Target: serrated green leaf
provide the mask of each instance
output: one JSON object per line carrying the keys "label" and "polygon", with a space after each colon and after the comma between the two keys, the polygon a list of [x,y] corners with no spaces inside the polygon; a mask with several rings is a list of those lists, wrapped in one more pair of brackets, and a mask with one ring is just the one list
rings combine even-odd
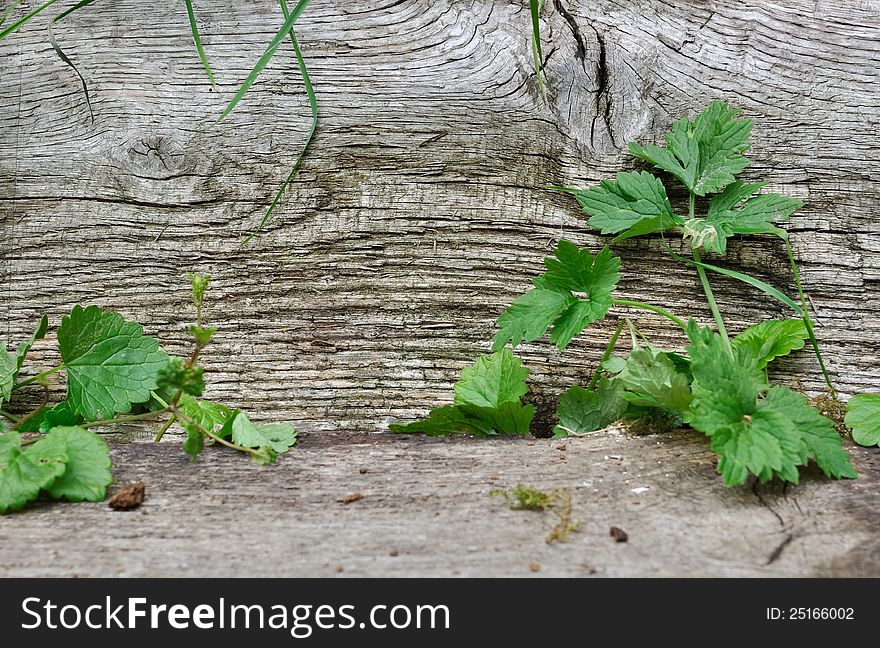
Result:
{"label": "serrated green leaf", "polygon": [[577,300],[571,295],[549,290],[533,289],[517,298],[498,319],[499,330],[493,339],[493,350],[501,350],[509,341],[514,347],[524,341],[529,342],[542,337],[547,330],[563,311]]}
{"label": "serrated green leaf", "polygon": [[390,431],[396,433],[424,433],[430,436],[465,434],[484,436],[500,434],[515,435],[524,435],[529,433],[531,421],[536,408],[532,405],[523,405],[517,401],[507,401],[496,407],[480,407],[472,405],[452,405],[433,409],[427,418],[407,424],[394,424],[388,427]]}
{"label": "serrated green leaf", "polygon": [[683,412],[688,410],[692,397],[690,387],[690,376],[681,370],[665,352],[646,347],[640,347],[633,350],[628,357],[624,369],[615,377],[624,390],[622,395],[628,402],[638,406],[660,408]]}
{"label": "serrated green leaf", "polygon": [[857,394],[852,397],[847,404],[847,413],[844,423],[852,429],[852,436],[854,441],[863,446],[872,446],[880,444],[880,394]]}
{"label": "serrated green leaf", "polygon": [[0,436],[0,514],[19,509],[39,495],[40,490],[47,487],[65,471],[67,455],[57,448],[45,448],[41,449],[29,448],[27,453],[22,451],[20,434],[15,431],[7,431]]}
{"label": "serrated green leaf", "polygon": [[[194,459],[201,453],[205,444],[205,430],[214,432],[232,419],[233,411],[221,404],[202,399],[198,399],[185,393],[180,396],[177,407],[187,420],[179,419],[180,424],[187,431],[187,438],[184,442],[183,447],[184,451]],[[231,436],[231,427],[228,432],[228,436]]]}
{"label": "serrated green leaf", "polygon": [[603,234],[617,234],[615,242],[633,236],[668,230],[682,221],[673,212],[662,181],[649,172],[619,172],[615,180],[602,180],[598,186],[574,192],[577,200],[586,214],[590,215],[589,224]]}
{"label": "serrated green leaf", "polygon": [[728,207],[731,202],[760,185],[744,185],[738,180],[710,202],[709,214],[706,219],[692,219],[685,223],[684,236],[693,240],[692,247],[702,248],[722,255],[726,253],[727,238],[737,234],[775,234],[785,238],[785,233],[775,225],[774,221],[785,220],[803,204],[801,201],[778,194],[763,194],[749,198],[741,204],[735,203]]}
{"label": "serrated green leaf", "polygon": [[602,376],[593,392],[579,386],[572,386],[560,396],[556,412],[559,422],[554,429],[554,436],[579,435],[603,429],[621,418],[628,407],[628,403],[623,397],[623,385],[617,380],[612,381]]}
{"label": "serrated green leaf", "polygon": [[522,366],[522,361],[506,348],[498,352],[478,358],[472,367],[465,368],[462,372],[462,379],[455,384],[455,405],[434,408],[426,419],[402,425],[390,425],[390,432],[423,433],[430,435],[463,434],[483,435],[502,434],[527,434],[535,411],[535,406],[521,404],[520,399],[528,390],[525,381],[529,373],[528,369]]}
{"label": "serrated green leaf", "polygon": [[11,398],[13,388],[18,370],[17,362],[15,356],[6,351],[6,340],[0,340],[0,407]]}
{"label": "serrated green leaf", "polygon": [[450,405],[432,409],[427,418],[406,424],[393,424],[389,426],[389,431],[395,433],[423,433],[429,436],[434,436],[458,434],[487,435],[492,433],[492,429],[481,420],[470,417],[465,410],[458,406]]}
{"label": "serrated green leaf", "polygon": [[112,483],[111,462],[108,445],[96,434],[80,427],[55,427],[28,449],[26,454],[39,453],[43,456],[67,455],[66,470],[50,484],[44,487],[52,498],[74,501],[85,501],[98,502],[104,499],[107,486]]}
{"label": "serrated green leaf", "polygon": [[16,378],[23,365],[27,355],[35,343],[35,342],[44,338],[48,329],[48,317],[44,314],[40,320],[36,330],[32,336],[27,341],[23,342],[18,345],[16,354],[17,366]]}
{"label": "serrated green leaf", "polygon": [[270,424],[255,424],[251,422],[245,413],[241,411],[233,412],[232,418],[224,424],[219,436],[226,436],[226,430],[229,430],[233,442],[239,445],[250,448],[268,448],[277,453],[284,453],[297,442],[297,433],[292,425],[286,423]]}
{"label": "serrated green leaf", "polygon": [[757,360],[758,369],[762,369],[775,358],[787,355],[793,351],[801,349],[805,346],[805,342],[809,337],[803,320],[771,320],[757,325],[753,325],[731,340],[734,349],[744,349]]}
{"label": "serrated green leaf", "polygon": [[34,415],[20,423],[18,430],[23,433],[41,432],[46,433],[52,428],[60,426],[75,426],[83,422],[83,417],[71,411],[69,405],[66,401],[50,407],[46,406],[40,408]]}
{"label": "serrated green leaf", "polygon": [[736,119],[737,110],[720,101],[714,101],[694,120],[684,119],[678,120],[666,137],[665,148],[653,145],[643,146],[631,142],[629,149],[631,154],[675,176],[691,191],[697,195],[702,196],[720,191],[735,180],[735,175],[739,173],[748,165],[748,160],[741,154],[749,148],[752,121],[747,119]]}
{"label": "serrated green leaf", "polygon": [[155,391],[170,394],[175,394],[179,391],[194,396],[201,396],[205,389],[204,372],[203,368],[197,365],[191,366],[185,361],[179,358],[170,358],[168,363],[159,370],[156,378],[157,386]]}
{"label": "serrated green leaf", "polygon": [[588,325],[603,318],[612,305],[612,294],[620,277],[620,260],[606,247],[594,256],[586,249],[580,249],[569,241],[561,240],[552,256],[544,259],[547,270],[532,281],[536,288],[517,299],[498,320],[499,330],[493,341],[493,350],[501,349],[510,341],[514,345],[539,338],[552,324],[551,341],[562,350]]}
{"label": "serrated green leaf", "polygon": [[462,370],[461,380],[454,384],[455,398],[454,405],[470,405],[480,407],[497,407],[506,402],[519,402],[519,398],[528,391],[525,381],[529,374],[529,370],[521,365],[523,361],[506,348],[493,354],[479,357],[472,366]]}
{"label": "serrated green leaf", "polygon": [[144,335],[141,324],[125,321],[121,315],[92,306],[85,308],[76,305],[69,316],[64,317],[57,334],[64,367],[67,371],[68,399],[72,410],[88,420],[98,420],[111,417],[114,413],[128,413],[133,403],[146,403],[150,397],[150,391],[156,388],[158,371],[169,363],[169,357],[155,339]]}
{"label": "serrated green leaf", "polygon": [[783,387],[768,387],[760,378],[756,359],[745,349],[738,349],[731,356],[719,335],[705,329],[697,331],[692,322],[689,331],[692,343],[688,348],[694,380],[692,386],[693,399],[688,421],[694,428],[710,437],[712,450],[720,455],[718,470],[727,485],[742,484],[750,472],[765,482],[775,475],[786,481],[798,482],[798,468],[813,459],[826,474],[833,477],[857,477],[831,421],[809,405],[803,396]]}
{"label": "serrated green leaf", "polygon": [[725,187],[724,191],[712,197],[709,203],[707,216],[711,217],[733,209],[744,200],[755,194],[768,184],[763,182],[757,183],[745,183],[738,180]]}

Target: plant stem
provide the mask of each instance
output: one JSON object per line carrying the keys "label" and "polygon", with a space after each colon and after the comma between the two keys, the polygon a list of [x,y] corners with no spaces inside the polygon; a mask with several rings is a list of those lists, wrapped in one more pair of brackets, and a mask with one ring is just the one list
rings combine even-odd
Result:
{"label": "plant stem", "polygon": [[50,375],[62,370],[65,369],[65,365],[61,364],[51,369],[43,371],[28,379],[18,383],[13,386],[13,391],[25,386],[35,383]]}
{"label": "plant stem", "polygon": [[171,405],[170,409],[175,416],[186,423],[195,427],[216,442],[235,450],[249,454],[256,457],[260,454],[256,450],[235,444],[226,440],[200,424],[181,412],[175,405]]}
{"label": "plant stem", "polygon": [[587,388],[588,391],[594,389],[598,381],[600,376],[602,364],[609,359],[625,325],[625,321],[622,320],[619,324],[615,332],[610,340],[596,369]]}
{"label": "plant stem", "polygon": [[176,415],[172,415],[171,417],[165,424],[157,433],[154,442],[160,442],[167,431],[177,419]]}
{"label": "plant stem", "polygon": [[653,312],[663,316],[673,322],[683,330],[686,330],[686,325],[684,321],[671,313],[659,307],[642,302],[623,299],[614,299],[611,303],[614,305],[631,307]]}
{"label": "plant stem", "polygon": [[166,409],[153,412],[149,412],[141,414],[120,416],[110,419],[81,423],[79,426],[85,428],[96,427],[106,425],[147,420],[152,420],[168,411]]}
{"label": "plant stem", "polygon": [[[696,268],[708,303],[716,323],[719,332],[724,340],[725,345],[728,351],[732,353],[732,350],[728,334],[716,302],[710,285],[704,269],[697,264]],[[689,191],[689,219],[693,220],[695,217],[695,194]],[[694,260],[699,264],[701,260],[698,248],[694,247],[692,250]]]}
{"label": "plant stem", "polygon": [[19,420],[17,417],[9,413],[4,410],[0,410],[0,416],[1,416],[14,423],[17,424]]}
{"label": "plant stem", "polygon": [[837,401],[837,393],[825,365],[824,360],[814,333],[814,329],[812,321],[809,315],[809,311],[802,285],[798,269],[790,242],[786,236],[784,239],[794,278],[803,310],[803,319],[808,335],[821,369],[824,378],[833,399]]}

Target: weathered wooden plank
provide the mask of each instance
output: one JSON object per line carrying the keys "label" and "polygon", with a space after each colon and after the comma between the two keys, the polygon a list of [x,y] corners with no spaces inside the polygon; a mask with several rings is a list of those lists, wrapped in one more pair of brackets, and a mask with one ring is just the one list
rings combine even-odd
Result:
{"label": "weathered wooden plank", "polygon": [[[185,352],[189,269],[211,272],[216,278],[207,317],[221,329],[206,359],[213,397],[270,419],[294,421],[306,434],[303,445],[266,470],[214,449],[193,467],[175,444],[113,446],[116,484],[145,478],[149,497],[139,511],[117,514],[101,505],[44,504],[0,520],[0,560],[4,575],[333,575],[498,575],[529,575],[529,562],[541,564],[541,575],[878,575],[878,450],[851,448],[862,480],[832,483],[809,472],[798,487],[724,488],[714,474],[704,438],[687,433],[631,438],[610,431],[555,447],[557,442],[434,440],[369,435],[451,399],[451,381],[488,343],[496,316],[526,285],[555,241],[564,236],[596,249],[602,244],[569,198],[545,189],[549,184],[584,185],[635,165],[624,152],[627,140],[652,141],[678,117],[716,98],[729,99],[755,120],[754,162],[745,174],[806,202],[790,226],[833,376],[843,394],[880,387],[878,293],[880,281],[880,149],[875,138],[880,116],[880,2],[553,0],[541,16],[550,91],[544,103],[531,66],[529,11],[525,0],[318,1],[304,13],[297,30],[318,92],[321,116],[317,139],[272,224],[244,251],[240,235],[258,222],[304,139],[310,114],[290,53],[276,58],[228,121],[214,120],[280,23],[280,9],[269,0],[198,7],[205,42],[221,91],[210,92],[191,42],[183,5],[105,0],[71,16],[54,31],[89,83],[96,117],[92,124],[75,76],[53,55],[40,21],[0,43],[0,333],[14,339],[27,334],[43,311],[57,319],[77,302],[98,303],[140,320],[174,352]],[[672,264],[657,239],[617,245],[626,271],[619,292],[709,320],[694,274]],[[563,354],[543,342],[524,346],[534,399],[550,410],[559,390],[587,378],[615,324],[595,326]],[[583,529],[569,544],[546,546],[547,518],[508,510],[487,491],[521,482],[544,488],[570,487]],[[727,263],[791,292],[786,257],[773,240],[732,242]],[[785,311],[726,281],[714,279],[718,300],[734,331]],[[805,352],[781,363],[776,378],[821,390],[814,359]],[[663,346],[683,343],[661,320],[639,317],[640,327]],[[631,541],[618,545],[607,536],[611,524],[627,529]],[[55,357],[45,341],[32,356],[45,364]],[[335,500],[356,490],[367,497],[348,506]],[[123,439],[146,438],[151,429],[131,426]]]}
{"label": "weathered wooden plank", "polygon": [[[628,438],[613,430],[590,437],[566,440],[562,451],[550,440],[438,440],[401,436],[315,434],[273,467],[259,468],[224,450],[210,449],[193,466],[177,444],[128,444],[113,446],[116,484],[144,479],[148,497],[138,510],[117,513],[103,504],[42,504],[0,519],[0,561],[3,576],[337,576],[475,576],[533,576],[530,563],[538,563],[541,576],[880,576],[880,519],[876,514],[880,450],[852,449],[861,480],[831,482],[810,470],[799,485],[725,488],[713,471],[705,439],[690,432]],[[565,543],[545,543],[553,515],[509,510],[490,490],[519,483],[546,489],[571,488],[574,517],[583,527]],[[616,543],[608,534],[612,525],[628,532],[628,543]],[[346,505],[336,501],[357,491],[366,497]]]}
{"label": "weathered wooden plank", "polygon": [[[878,2],[589,2],[557,0],[547,4],[542,17],[551,93],[543,105],[530,64],[528,3],[491,0],[314,3],[297,27],[319,95],[322,122],[312,150],[275,220],[247,251],[238,250],[241,233],[256,223],[301,145],[308,123],[308,107],[289,52],[276,58],[239,108],[221,125],[213,120],[281,21],[276,2],[219,3],[199,9],[207,49],[220,81],[220,93],[211,93],[192,47],[183,8],[121,0],[79,10],[55,30],[91,86],[96,121],[91,124],[76,79],[51,51],[39,22],[0,43],[0,216],[4,334],[21,337],[44,310],[56,318],[77,302],[98,302],[140,319],[174,349],[183,344],[187,289],[181,274],[192,268],[210,272],[218,279],[209,318],[222,329],[208,362],[213,396],[299,422],[308,430],[383,431],[387,420],[410,418],[447,399],[458,370],[486,347],[496,315],[527,283],[552,241],[564,236],[598,247],[571,200],[543,189],[550,184],[587,184],[632,164],[623,151],[627,139],[651,140],[680,115],[717,96],[731,100],[756,120],[753,164],[747,174],[807,202],[792,221],[795,246],[822,325],[818,329],[842,393],[880,387],[880,322],[874,305],[880,273],[876,213],[880,154],[873,126],[878,122]],[[662,302],[679,312],[707,316],[693,273],[673,265],[657,240],[618,245],[626,274],[621,294]],[[611,328],[601,325],[561,355],[544,342],[524,347],[538,397],[552,399],[561,388],[585,378]],[[775,242],[733,244],[729,262],[790,290],[784,254]],[[718,279],[718,298],[734,329],[785,311]],[[797,378],[811,391],[821,389],[814,360],[806,353],[784,366],[785,380]],[[647,318],[643,327],[668,345],[681,342],[663,323]]]}

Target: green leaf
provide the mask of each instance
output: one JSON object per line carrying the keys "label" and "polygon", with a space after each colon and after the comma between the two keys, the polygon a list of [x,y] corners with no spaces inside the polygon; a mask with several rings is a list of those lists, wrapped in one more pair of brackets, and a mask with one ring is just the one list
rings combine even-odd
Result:
{"label": "green leaf", "polygon": [[44,338],[48,329],[48,317],[44,314],[41,318],[37,328],[32,336],[27,341],[23,342],[18,345],[16,355],[17,367],[16,378],[23,365],[27,355],[35,343],[35,342]]}
{"label": "green leaf", "polygon": [[[705,219],[699,218],[686,221],[684,229],[684,237],[693,239],[692,246],[725,255],[727,239],[735,234],[758,234],[762,233],[775,234],[785,238],[785,233],[775,225],[774,221],[785,220],[803,204],[801,201],[777,194],[763,194],[748,198],[764,184],[747,184],[737,181],[727,187],[723,193],[714,197],[710,203],[708,215]],[[740,203],[743,198],[747,198],[744,202]]]}
{"label": "green leaf", "polygon": [[203,374],[203,368],[197,365],[189,366],[184,360],[175,357],[169,359],[169,362],[158,371],[156,380],[157,384],[156,391],[175,394],[180,390],[187,394],[200,397],[206,387]]}
{"label": "green leaf", "polygon": [[519,402],[507,401],[496,407],[481,407],[467,404],[446,406],[433,409],[427,418],[407,424],[394,424],[388,427],[390,431],[396,433],[424,433],[430,436],[465,434],[484,436],[500,434],[509,435],[528,435],[536,407],[532,405],[524,405]]}
{"label": "green leaf", "polygon": [[857,443],[864,446],[872,446],[880,444],[880,394],[857,394],[850,399],[847,404],[847,414],[845,418],[845,424],[852,429],[853,440]]}
{"label": "green leaf", "polygon": [[85,501],[98,502],[104,499],[107,486],[112,482],[111,461],[107,444],[96,434],[80,427],[54,427],[47,435],[36,442],[26,453],[39,453],[43,456],[67,456],[66,470],[50,484],[44,487],[51,496],[56,499],[63,498],[72,501]]}
{"label": "green leaf", "polygon": [[529,342],[542,337],[559,315],[577,300],[571,295],[549,290],[532,289],[515,300],[498,319],[499,330],[493,339],[493,350],[501,350],[509,341],[514,347],[524,341]]}
{"label": "green leaf", "polygon": [[809,337],[803,320],[771,320],[757,325],[753,325],[731,340],[734,349],[744,349],[757,360],[757,368],[762,369],[775,358],[787,355],[793,351],[801,349],[805,346],[805,342]]}
{"label": "green leaf", "polygon": [[629,149],[631,154],[677,177],[690,191],[700,196],[720,191],[735,180],[735,175],[741,172],[748,164],[748,160],[741,154],[748,149],[752,125],[751,120],[734,118],[739,112],[723,102],[714,101],[693,121],[686,118],[677,121],[666,137],[666,147],[652,145],[642,146],[631,142]]}
{"label": "green leaf", "polygon": [[688,421],[694,428],[710,437],[712,450],[720,455],[718,470],[727,485],[741,484],[751,472],[762,481],[767,481],[775,475],[786,481],[798,482],[798,467],[814,459],[822,471],[833,477],[857,477],[832,422],[809,405],[803,396],[783,387],[768,387],[760,378],[756,359],[745,349],[738,349],[731,356],[719,335],[705,329],[699,329],[691,322],[689,333],[692,343],[688,348],[694,380],[692,385],[693,399]]}
{"label": "green leaf", "polygon": [[603,234],[618,234],[614,242],[635,236],[664,231],[681,223],[681,219],[673,214],[662,180],[643,170],[642,172],[622,172],[617,175],[616,180],[602,180],[598,186],[584,190],[575,191],[575,196],[585,213],[590,216],[589,224]]}
{"label": "green leaf", "polygon": [[486,435],[501,434],[527,434],[535,411],[534,405],[522,405],[519,398],[528,392],[526,380],[530,370],[522,366],[522,361],[506,348],[493,354],[479,357],[472,366],[462,370],[462,379],[454,384],[455,394],[454,405],[434,408],[426,419],[403,425],[397,424],[389,426],[390,431],[410,433],[419,432],[431,435],[462,434]]}
{"label": "green leaf", "polygon": [[0,340],[0,408],[6,402],[10,400],[18,371],[17,361],[15,356],[6,351],[6,344],[5,340]]}
{"label": "green leaf", "polygon": [[23,421],[18,427],[19,431],[24,433],[31,432],[39,432],[46,433],[54,427],[63,426],[75,426],[83,422],[83,417],[73,412],[70,408],[69,404],[65,401],[52,407],[44,406],[38,412],[28,419]]}
{"label": "green leaf", "polygon": [[621,394],[628,402],[638,406],[649,407],[657,407],[682,412],[688,411],[692,397],[690,387],[690,376],[681,370],[666,352],[646,347],[641,347],[633,350],[628,357],[624,369],[618,374],[616,379],[625,391]]}
{"label": "green leaf", "polygon": [[469,405],[492,408],[506,402],[519,402],[519,398],[528,391],[525,381],[529,374],[529,370],[522,366],[522,361],[507,348],[493,354],[479,357],[472,366],[462,370],[461,380],[454,384],[455,396],[454,405]]}
{"label": "green leaf", "polygon": [[47,487],[66,470],[67,454],[57,448],[40,448],[30,447],[26,453],[22,451],[20,433],[13,431],[6,431],[0,438],[0,514],[19,509],[39,495],[40,490]]}
{"label": "green leaf", "polygon": [[620,260],[606,247],[593,257],[588,249],[580,249],[572,243],[561,240],[552,256],[544,259],[547,271],[533,280],[536,288],[517,299],[498,320],[499,330],[493,340],[493,349],[497,351],[510,341],[514,346],[523,341],[531,341],[540,338],[552,324],[551,341],[562,350],[588,325],[603,318],[612,305],[612,294],[620,277]]}
{"label": "green leaf", "polygon": [[623,397],[623,387],[620,382],[602,377],[598,382],[595,391],[590,391],[579,386],[572,386],[560,396],[556,412],[559,422],[553,431],[554,437],[583,434],[603,429],[621,418],[628,407],[628,403]]}
{"label": "green leaf", "polygon": [[203,449],[205,444],[205,434],[203,430],[215,432],[217,428],[225,425],[233,416],[232,410],[221,404],[202,399],[198,399],[188,394],[184,393],[178,401],[178,408],[189,421],[180,420],[180,424],[187,432],[187,438],[184,442],[183,448],[194,460]]}
{"label": "green leaf", "polygon": [[85,308],[76,305],[69,316],[64,317],[57,334],[64,367],[67,371],[68,401],[72,410],[88,420],[98,420],[111,417],[114,413],[128,413],[133,403],[146,403],[150,398],[150,391],[156,388],[158,371],[169,363],[168,356],[155,339],[145,336],[140,324],[125,321],[121,315],[92,306]]}
{"label": "green leaf", "polygon": [[406,424],[393,424],[389,426],[389,431],[395,433],[423,433],[429,436],[449,435],[456,434],[489,435],[494,431],[481,420],[470,416],[462,407],[451,405],[431,409],[427,418]]}
{"label": "green leaf", "polygon": [[286,423],[270,424],[253,424],[243,411],[233,412],[232,418],[225,424],[219,435],[226,437],[228,429],[231,433],[232,441],[239,445],[250,448],[268,448],[277,453],[284,453],[297,442],[297,433],[292,425]]}

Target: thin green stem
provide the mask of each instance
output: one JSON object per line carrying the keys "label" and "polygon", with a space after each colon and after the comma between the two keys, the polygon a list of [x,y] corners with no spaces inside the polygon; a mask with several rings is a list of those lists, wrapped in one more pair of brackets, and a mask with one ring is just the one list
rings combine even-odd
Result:
{"label": "thin green stem", "polygon": [[149,412],[141,414],[120,416],[110,419],[81,423],[79,427],[88,428],[114,424],[147,420],[152,420],[167,412],[167,410],[160,410],[153,412]]}
{"label": "thin green stem", "polygon": [[19,419],[15,416],[9,413],[4,410],[0,410],[0,416],[16,424],[18,423]]}
{"label": "thin green stem", "polygon": [[[696,268],[708,303],[716,323],[719,332],[724,340],[726,348],[732,353],[732,349],[727,331],[724,322],[717,305],[710,285],[704,269],[698,264]],[[697,248],[693,248],[693,258],[697,263],[701,263],[700,255]]]}
{"label": "thin green stem", "polygon": [[620,299],[614,299],[611,304],[615,305],[631,307],[656,313],[670,320],[683,330],[686,330],[686,325],[683,320],[669,312],[659,307],[642,302],[632,300]]}
{"label": "thin green stem", "polygon": [[214,441],[232,449],[249,454],[255,457],[259,457],[259,452],[253,449],[238,445],[227,440],[214,433],[183,413],[175,406],[171,404],[170,410],[176,417],[199,430]]}
{"label": "thin green stem", "polygon": [[[715,298],[704,269],[698,264],[696,268],[708,303],[716,323],[719,332],[724,340],[727,350],[732,353],[732,349],[726,327],[717,305]],[[691,191],[689,194],[689,220],[695,219],[695,194]],[[694,260],[699,264],[701,261],[698,248],[694,247],[692,250]]]}
{"label": "thin green stem", "polygon": [[154,442],[160,442],[164,435],[176,420],[177,419],[176,415],[172,415],[171,417],[165,424],[157,433]]}
{"label": "thin green stem", "polygon": [[13,387],[13,391],[17,390],[23,387],[34,383],[40,381],[44,378],[61,370],[65,369],[65,365],[62,364],[48,370],[43,371],[28,379],[15,384]]}
{"label": "thin green stem", "polygon": [[590,390],[594,389],[599,380],[603,364],[609,359],[625,325],[625,321],[621,321],[609,342],[586,390]]}
{"label": "thin green stem", "polygon": [[809,310],[803,289],[797,265],[793,254],[793,250],[789,240],[786,236],[784,239],[793,275],[801,302],[803,319],[810,341],[818,361],[824,378],[833,399],[837,400],[837,393],[826,367],[824,360],[814,333],[813,323],[809,315]]}

